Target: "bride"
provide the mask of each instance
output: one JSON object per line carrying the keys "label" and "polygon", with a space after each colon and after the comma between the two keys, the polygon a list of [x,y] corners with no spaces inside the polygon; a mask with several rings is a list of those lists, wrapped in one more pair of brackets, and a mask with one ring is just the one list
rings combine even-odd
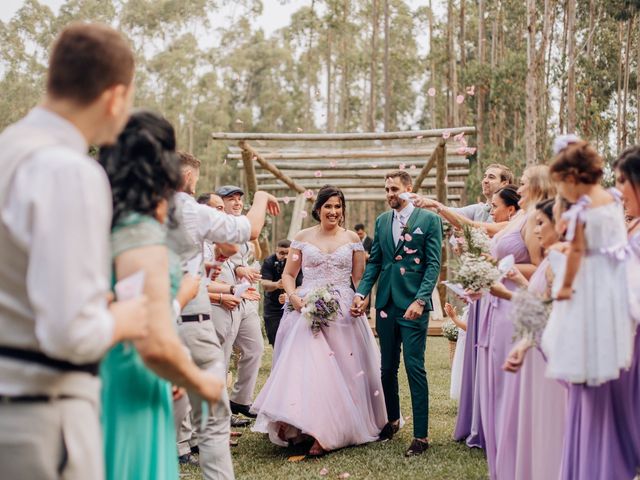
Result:
{"label": "bride", "polygon": [[[342,447],[375,441],[387,419],[380,374],[380,353],[365,317],[352,317],[349,312],[354,293],[352,284],[357,287],[364,271],[365,255],[357,233],[343,229],[345,206],[344,193],[332,186],[324,186],[318,193],[312,214],[320,225],[300,231],[292,243],[282,279],[291,307],[286,306],[276,339],[270,376],[251,408],[257,415],[254,431],[268,433],[271,441],[280,446],[307,441],[313,442],[308,455],[317,456]],[[338,293],[340,313],[336,319],[314,336],[308,321],[300,312],[305,303],[305,295],[315,288],[331,285]],[[304,281],[296,291],[295,279],[302,267]]]}

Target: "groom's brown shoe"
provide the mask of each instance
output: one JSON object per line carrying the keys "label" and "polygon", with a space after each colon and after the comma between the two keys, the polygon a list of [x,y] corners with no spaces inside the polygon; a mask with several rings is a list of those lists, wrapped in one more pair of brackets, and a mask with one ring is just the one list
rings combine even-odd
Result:
{"label": "groom's brown shoe", "polygon": [[381,431],[379,435],[378,441],[382,441],[391,440],[395,434],[399,431],[399,424],[388,422]]}
{"label": "groom's brown shoe", "polygon": [[405,457],[410,457],[422,454],[430,447],[428,441],[424,441],[414,438],[409,448],[405,452]]}

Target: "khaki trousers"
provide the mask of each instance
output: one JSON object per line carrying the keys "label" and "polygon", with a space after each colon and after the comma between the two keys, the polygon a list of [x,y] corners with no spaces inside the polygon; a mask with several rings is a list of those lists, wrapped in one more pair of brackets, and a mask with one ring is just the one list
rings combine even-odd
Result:
{"label": "khaki trousers", "polygon": [[104,476],[104,457],[102,436],[97,405],[86,399],[73,398],[46,402],[0,404],[0,477],[7,479],[59,480],[102,480]]}

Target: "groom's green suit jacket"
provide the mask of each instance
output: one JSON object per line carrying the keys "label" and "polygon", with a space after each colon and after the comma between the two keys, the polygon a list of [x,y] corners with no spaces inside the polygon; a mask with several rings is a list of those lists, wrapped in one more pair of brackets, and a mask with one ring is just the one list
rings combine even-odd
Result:
{"label": "groom's green suit jacket", "polygon": [[397,245],[394,243],[392,229],[393,211],[388,211],[382,214],[376,219],[375,234],[369,259],[362,279],[356,291],[364,296],[369,295],[375,282],[379,279],[375,305],[376,310],[384,308],[391,300],[396,307],[404,310],[418,298],[426,302],[425,312],[432,309],[431,296],[439,277],[441,261],[442,235],[442,222],[437,214],[417,207],[412,213]]}

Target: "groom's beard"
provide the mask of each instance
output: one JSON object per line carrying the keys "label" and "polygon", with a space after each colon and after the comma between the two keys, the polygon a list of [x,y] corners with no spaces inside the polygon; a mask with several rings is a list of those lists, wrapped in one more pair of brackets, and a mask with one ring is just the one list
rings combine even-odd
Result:
{"label": "groom's beard", "polygon": [[393,209],[397,209],[400,207],[401,203],[400,199],[396,197],[397,198],[388,199],[388,203],[391,208]]}

